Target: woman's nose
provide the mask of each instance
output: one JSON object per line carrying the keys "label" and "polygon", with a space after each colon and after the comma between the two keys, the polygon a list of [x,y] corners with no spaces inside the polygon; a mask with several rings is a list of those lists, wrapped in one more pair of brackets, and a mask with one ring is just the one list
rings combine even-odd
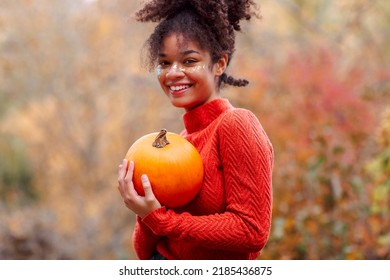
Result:
{"label": "woman's nose", "polygon": [[172,65],[173,66],[169,68],[166,74],[166,77],[171,79],[183,76],[184,75],[184,71],[176,63]]}

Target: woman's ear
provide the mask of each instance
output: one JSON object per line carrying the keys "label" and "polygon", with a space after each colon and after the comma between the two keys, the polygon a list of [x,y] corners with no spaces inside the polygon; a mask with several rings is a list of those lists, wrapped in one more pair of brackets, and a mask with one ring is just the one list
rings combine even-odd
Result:
{"label": "woman's ear", "polygon": [[229,57],[227,53],[224,54],[224,55],[220,57],[216,64],[216,74],[217,76],[221,76],[223,74],[227,67],[228,63]]}

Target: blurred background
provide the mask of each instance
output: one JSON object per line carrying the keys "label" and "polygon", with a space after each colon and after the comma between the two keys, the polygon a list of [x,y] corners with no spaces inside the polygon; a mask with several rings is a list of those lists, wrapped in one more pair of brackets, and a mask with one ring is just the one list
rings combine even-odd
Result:
{"label": "blurred background", "polygon": [[[117,0],[0,0],[0,259],[136,259],[132,245],[132,234],[135,218],[125,207],[117,190],[117,167],[132,143],[142,135],[165,128],[178,134],[182,129],[182,109],[173,108],[161,92],[155,75],[141,66],[142,45],[155,25],[136,23],[131,16],[141,5],[140,1]],[[222,92],[235,106],[250,109],[257,115],[269,135],[275,150],[273,221],[270,239],[260,259],[390,259],[390,2],[381,0],[263,0],[258,2],[263,17],[244,24],[242,33],[237,35],[237,50],[229,71],[234,76],[251,80],[247,88],[225,88]]]}

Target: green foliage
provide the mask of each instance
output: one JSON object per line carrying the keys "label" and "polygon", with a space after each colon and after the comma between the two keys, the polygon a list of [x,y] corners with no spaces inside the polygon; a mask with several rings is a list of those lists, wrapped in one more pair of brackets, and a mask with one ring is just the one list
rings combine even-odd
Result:
{"label": "green foliage", "polygon": [[380,123],[377,132],[376,142],[378,146],[378,151],[374,158],[367,164],[367,169],[368,173],[372,176],[374,185],[372,201],[372,209],[373,213],[380,214],[390,217],[390,108],[387,108],[384,112]]}
{"label": "green foliage", "polygon": [[11,136],[2,136],[0,139],[0,194],[1,202],[9,204],[19,204],[24,203],[27,201],[34,201],[39,197],[34,187],[33,180],[33,171],[21,140]]}

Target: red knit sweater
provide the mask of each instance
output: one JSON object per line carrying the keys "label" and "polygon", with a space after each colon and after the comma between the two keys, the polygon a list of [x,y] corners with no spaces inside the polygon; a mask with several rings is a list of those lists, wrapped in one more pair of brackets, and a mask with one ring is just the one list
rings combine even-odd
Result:
{"label": "red knit sweater", "polygon": [[141,220],[138,216],[133,237],[135,251],[140,259],[148,259],[157,252],[170,259],[256,259],[267,242],[270,230],[272,201],[272,183],[273,151],[271,143],[257,118],[248,110],[234,108],[227,99],[218,98],[184,114],[183,118],[185,127],[182,135],[192,143],[199,151],[205,167],[204,182],[200,192],[194,200],[182,208],[172,210],[164,207],[157,209],[146,216]]}

